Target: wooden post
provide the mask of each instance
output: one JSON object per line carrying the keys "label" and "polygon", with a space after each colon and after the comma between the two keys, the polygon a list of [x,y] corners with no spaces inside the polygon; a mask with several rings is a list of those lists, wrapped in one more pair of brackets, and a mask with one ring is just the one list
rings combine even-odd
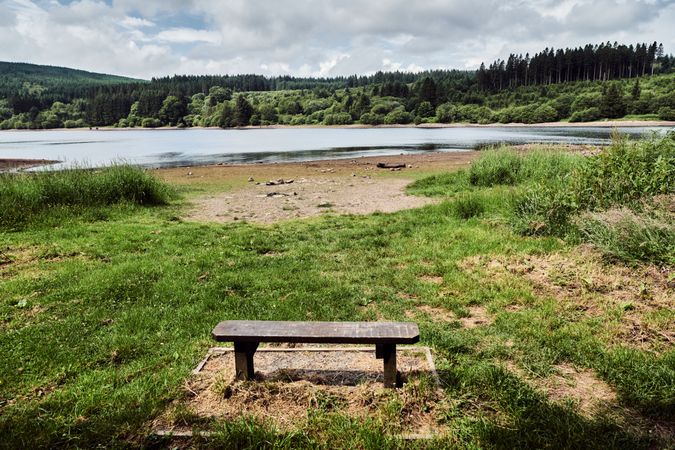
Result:
{"label": "wooden post", "polygon": [[396,344],[378,344],[376,347],[376,359],[383,359],[384,373],[384,386],[387,388],[395,388],[398,384],[398,380],[396,362]]}
{"label": "wooden post", "polygon": [[234,342],[235,356],[235,362],[236,380],[254,380],[254,367],[253,358],[258,346],[258,342]]}

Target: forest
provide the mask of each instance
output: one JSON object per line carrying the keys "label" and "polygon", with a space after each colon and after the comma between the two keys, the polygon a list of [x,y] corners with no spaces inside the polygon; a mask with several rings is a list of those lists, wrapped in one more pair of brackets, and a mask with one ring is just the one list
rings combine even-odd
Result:
{"label": "forest", "polygon": [[634,46],[609,42],[570,49],[546,49],[532,56],[511,54],[506,61],[498,60],[475,71],[437,70],[416,73],[380,72],[370,75],[326,78],[268,77],[253,74],[216,76],[178,75],[146,81],[55,67],[16,63],[0,63],[0,129],[43,129],[109,126],[118,127],[230,127],[276,125],[312,125],[458,123],[536,123],[562,121],[579,122],[621,118],[675,120],[675,57],[665,53],[662,45],[639,43]]}

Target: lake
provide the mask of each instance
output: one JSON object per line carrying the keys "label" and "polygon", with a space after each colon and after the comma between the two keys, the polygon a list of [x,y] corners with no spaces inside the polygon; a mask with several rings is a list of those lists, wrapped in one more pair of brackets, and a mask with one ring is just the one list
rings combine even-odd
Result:
{"label": "lake", "polygon": [[[0,131],[0,158],[50,159],[63,162],[52,167],[66,167],[74,164],[98,167],[117,162],[125,162],[150,167],[168,167],[228,163],[286,162],[416,153],[435,151],[459,151],[477,149],[489,144],[504,143],[517,144],[530,143],[609,144],[612,129],[599,127],[533,127],[380,128],[298,128],[264,129],[108,130]],[[618,130],[633,137],[655,132],[664,133],[674,127],[625,127]]]}

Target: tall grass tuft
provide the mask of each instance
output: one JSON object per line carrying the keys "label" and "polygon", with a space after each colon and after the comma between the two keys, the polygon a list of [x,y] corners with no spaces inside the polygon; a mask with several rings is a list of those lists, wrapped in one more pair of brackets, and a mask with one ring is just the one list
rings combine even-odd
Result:
{"label": "tall grass tuft", "polygon": [[581,216],[577,222],[581,234],[584,240],[593,244],[609,258],[627,263],[646,262],[661,265],[675,265],[675,214],[670,214],[666,212],[646,213],[638,214],[626,208],[618,208],[599,213],[589,213]]}
{"label": "tall grass tuft", "polygon": [[513,185],[527,182],[544,181],[563,177],[570,173],[578,164],[582,160],[582,156],[558,150],[553,150],[543,147],[523,153],[501,146],[486,151],[471,166],[468,172],[469,183],[474,186],[489,187],[497,185]]}
{"label": "tall grass tuft", "polygon": [[453,213],[457,218],[465,220],[475,217],[481,216],[486,210],[486,201],[484,197],[475,193],[467,193],[458,196],[453,203],[452,209]]}
{"label": "tall grass tuft", "polygon": [[477,160],[472,164],[468,172],[469,183],[474,186],[490,187],[496,185],[512,185],[517,183],[519,178],[522,164],[522,159],[515,151],[497,148],[488,150]]}
{"label": "tall grass tuft", "polygon": [[574,215],[586,211],[599,211],[618,206],[639,207],[640,200],[658,195],[675,193],[675,132],[660,138],[654,137],[637,141],[630,141],[616,136],[611,145],[598,154],[581,160],[567,177],[544,179],[533,185],[526,188],[513,202],[512,222],[519,231],[531,234],[565,235],[569,230],[569,225]]}
{"label": "tall grass tuft", "polygon": [[65,170],[35,173],[0,174],[0,228],[13,228],[20,227],[56,209],[68,208],[71,213],[76,214],[87,208],[100,207],[123,203],[139,205],[162,205],[168,203],[171,194],[170,189],[166,184],[137,167],[126,165],[118,165],[96,170],[78,168]]}
{"label": "tall grass tuft", "polygon": [[606,256],[631,263],[639,261],[670,265],[674,264],[672,243],[675,239],[675,231],[672,225],[673,216],[664,207],[650,208],[644,206],[657,196],[671,198],[675,191],[675,132],[664,136],[632,141],[615,135],[612,144],[597,155],[583,159],[567,177],[540,181],[527,187],[515,197],[512,203],[510,220],[516,231],[525,234],[554,235],[580,238],[597,246]]}

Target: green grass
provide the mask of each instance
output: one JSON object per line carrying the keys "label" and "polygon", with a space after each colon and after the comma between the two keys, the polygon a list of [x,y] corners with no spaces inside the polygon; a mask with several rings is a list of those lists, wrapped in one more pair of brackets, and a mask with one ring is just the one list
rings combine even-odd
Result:
{"label": "green grass", "polygon": [[0,173],[0,229],[21,228],[35,222],[60,220],[75,215],[91,215],[95,218],[106,214],[106,206],[123,204],[145,206],[166,205],[171,195],[171,188],[139,168],[126,165],[119,165],[101,169],[74,169],[33,173]]}
{"label": "green grass", "polygon": [[[519,236],[501,217],[508,206],[503,199],[512,187],[495,186],[468,194],[416,210],[365,216],[330,216],[269,226],[201,224],[175,220],[176,206],[124,209],[102,221],[72,220],[62,227],[39,221],[26,229],[0,233],[0,422],[1,447],[169,446],[169,441],[147,437],[147,424],[180,395],[185,379],[212,343],[208,333],[217,322],[228,319],[322,320],[410,320],[408,313],[423,305],[444,308],[462,318],[470,306],[481,305],[492,315],[492,324],[467,330],[455,322],[439,322],[421,313],[414,318],[420,324],[422,344],[432,346],[448,405],[439,420],[449,426],[450,434],[441,440],[411,444],[394,438],[383,423],[355,420],[334,414],[317,414],[298,432],[281,432],[259,417],[217,424],[216,437],[191,442],[199,447],[260,448],[646,448],[666,445],[656,437],[611,415],[581,416],[572,404],[553,401],[527,381],[504,368],[507,360],[538,376],[546,376],[561,362],[591,370],[617,392],[619,405],[645,420],[671,421],[675,419],[675,351],[669,347],[659,353],[616,342],[609,326],[618,320],[612,308],[598,316],[582,314],[571,305],[540,292],[524,277],[495,277],[465,269],[465,261],[477,256],[506,258],[571,251],[570,245],[556,238]],[[423,179],[410,189],[427,192],[438,190]],[[436,176],[435,181],[459,180],[467,174]],[[424,275],[443,277],[441,285],[425,281]]]}
{"label": "green grass", "polygon": [[[652,136],[635,142],[616,134],[611,145],[595,155],[584,156],[546,147],[523,153],[504,146],[491,148],[483,153],[468,170],[433,176],[418,180],[409,186],[408,192],[419,195],[453,197],[453,211],[456,216],[466,219],[483,214],[488,209],[510,223],[513,230],[522,235],[548,235],[561,237],[577,243],[580,239],[593,244],[611,258],[631,263],[642,262],[671,265],[675,257],[675,249],[671,242],[675,232],[675,220],[669,200],[675,192],[675,132],[662,136]],[[624,207],[630,214],[626,220],[598,220],[597,213]],[[501,203],[486,209],[484,193],[502,192]],[[656,221],[650,215],[660,217]]]}

